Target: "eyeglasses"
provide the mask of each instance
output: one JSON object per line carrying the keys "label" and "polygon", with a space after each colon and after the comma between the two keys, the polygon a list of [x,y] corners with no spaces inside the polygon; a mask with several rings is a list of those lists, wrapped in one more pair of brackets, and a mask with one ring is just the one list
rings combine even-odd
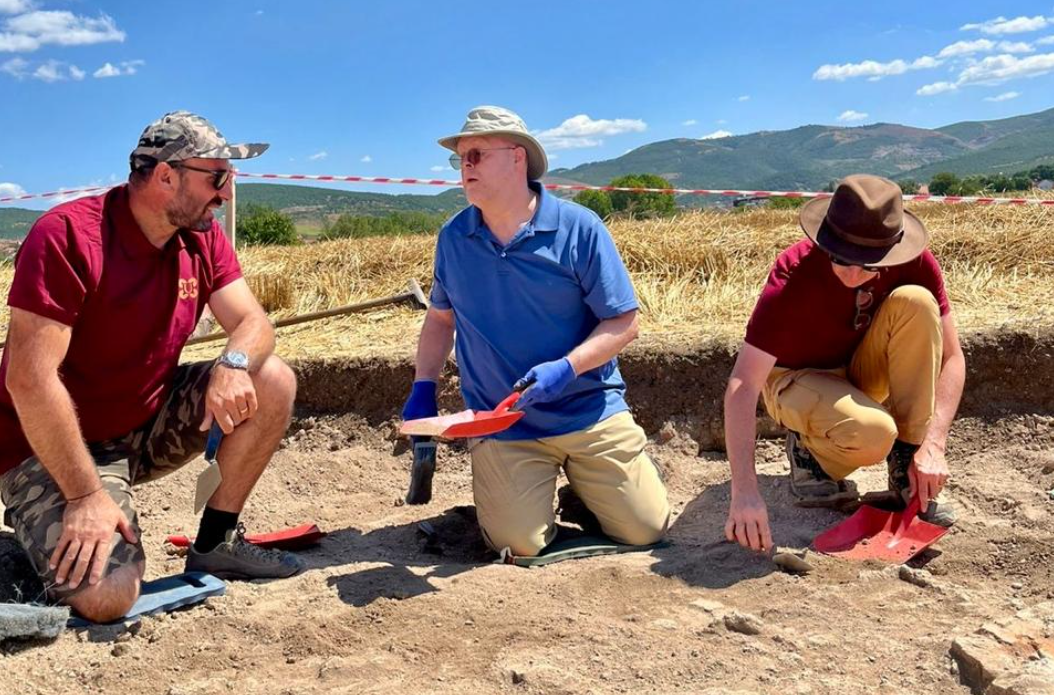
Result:
{"label": "eyeglasses", "polygon": [[833,255],[833,254],[827,253],[832,263],[839,266],[846,267],[857,267],[868,272],[881,272],[881,267],[848,262]]}
{"label": "eyeglasses", "polygon": [[855,312],[853,320],[853,324],[854,330],[859,330],[863,328],[867,328],[871,323],[872,317],[867,311],[874,304],[874,296],[871,290],[861,288],[856,290],[855,301]]}
{"label": "eyeglasses", "polygon": [[209,169],[190,165],[180,162],[169,162],[169,166],[176,168],[181,168],[199,172],[211,174],[213,178],[212,184],[216,191],[224,188],[229,181],[233,172],[231,168],[217,169]]}
{"label": "eyeglasses", "polygon": [[481,148],[473,148],[469,150],[463,155],[454,154],[450,156],[449,161],[452,168],[456,170],[460,170],[463,162],[476,166],[481,161],[484,152],[502,150],[510,150],[517,149],[516,145],[509,147]]}

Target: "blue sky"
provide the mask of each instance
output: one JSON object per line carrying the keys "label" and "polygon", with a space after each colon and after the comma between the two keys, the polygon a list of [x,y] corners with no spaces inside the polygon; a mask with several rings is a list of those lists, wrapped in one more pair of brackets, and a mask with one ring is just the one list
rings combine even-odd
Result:
{"label": "blue sky", "polygon": [[[664,139],[790,128],[809,123],[859,125],[882,121],[927,127],[1034,112],[1054,106],[1054,2],[854,3],[815,1],[807,5],[771,2],[494,2],[259,0],[152,2],[141,0],[0,0],[0,195],[109,183],[126,177],[128,155],[144,125],[167,111],[185,108],[210,118],[233,141],[270,141],[271,151],[242,168],[254,172],[455,178],[435,140],[458,129],[469,107],[490,103],[514,108],[547,145],[554,168],[611,158],[640,145]],[[437,192],[424,187],[386,186],[383,192]]]}

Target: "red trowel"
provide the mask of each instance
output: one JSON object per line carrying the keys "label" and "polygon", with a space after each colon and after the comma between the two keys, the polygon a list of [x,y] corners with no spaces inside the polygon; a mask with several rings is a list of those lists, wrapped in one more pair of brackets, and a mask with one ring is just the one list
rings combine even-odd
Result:
{"label": "red trowel", "polygon": [[[250,543],[265,548],[276,548],[290,550],[302,549],[318,543],[326,534],[315,524],[304,524],[299,526],[269,533],[245,535],[245,540]],[[177,547],[188,547],[195,539],[180,535],[169,535],[166,541]]]}
{"label": "red trowel", "polygon": [[829,555],[858,560],[875,559],[898,564],[906,562],[942,537],[948,532],[948,528],[929,523],[919,518],[920,502],[917,494],[903,511],[895,512],[887,511],[868,505],[863,505],[850,517],[817,536],[813,542],[813,549]]}
{"label": "red trowel", "polygon": [[406,421],[400,426],[400,434],[421,437],[436,437],[446,439],[481,437],[497,433],[507,429],[524,416],[523,411],[511,410],[521,396],[521,391],[514,391],[492,410],[488,411],[465,410],[454,414]]}

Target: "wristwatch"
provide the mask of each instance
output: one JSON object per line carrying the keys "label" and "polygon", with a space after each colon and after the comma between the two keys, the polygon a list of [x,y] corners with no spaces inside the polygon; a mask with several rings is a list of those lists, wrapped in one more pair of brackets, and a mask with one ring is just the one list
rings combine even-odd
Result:
{"label": "wristwatch", "polygon": [[249,359],[246,353],[240,351],[228,350],[221,354],[217,364],[234,369],[249,370]]}

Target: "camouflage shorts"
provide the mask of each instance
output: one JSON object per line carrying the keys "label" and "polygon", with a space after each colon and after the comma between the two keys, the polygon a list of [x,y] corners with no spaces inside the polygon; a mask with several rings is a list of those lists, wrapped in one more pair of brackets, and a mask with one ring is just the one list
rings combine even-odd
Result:
{"label": "camouflage shorts", "polygon": [[[109,441],[89,443],[88,448],[95,462],[104,489],[125,513],[139,539],[140,531],[131,493],[132,485],[158,478],[179,468],[203,452],[208,434],[198,429],[204,415],[204,398],[214,362],[209,361],[180,366],[176,372],[172,392],[154,419],[123,437]],[[55,573],[48,568],[48,562],[61,536],[66,502],[57,485],[36,457],[31,457],[0,478],[0,493],[5,509],[4,520],[26,550],[53,600],[63,600],[87,586],[86,581],[76,590],[55,586]],[[112,552],[107,571],[146,561],[141,542],[131,544],[115,531]]]}

